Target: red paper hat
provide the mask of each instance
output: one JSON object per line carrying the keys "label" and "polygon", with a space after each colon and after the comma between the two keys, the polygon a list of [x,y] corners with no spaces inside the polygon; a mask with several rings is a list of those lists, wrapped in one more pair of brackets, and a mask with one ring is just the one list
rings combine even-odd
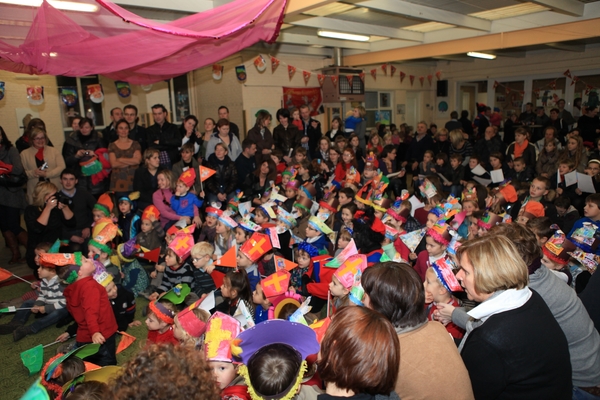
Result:
{"label": "red paper hat", "polygon": [[530,219],[541,217],[545,216],[545,210],[543,205],[539,202],[530,200],[524,205],[519,213]]}
{"label": "red paper hat", "polygon": [[339,205],[339,201],[336,196],[335,192],[328,192],[324,197],[319,203],[319,206],[332,212],[332,213],[336,213],[338,210]]}
{"label": "red paper hat", "polygon": [[433,238],[436,242],[446,246],[450,244],[452,237],[448,229],[450,227],[446,224],[440,224],[436,223],[427,231],[427,235]]}
{"label": "red paper hat", "polygon": [[189,168],[181,174],[179,178],[179,180],[183,182],[188,188],[190,188],[194,185],[196,178],[196,176],[195,169],[191,168]]}
{"label": "red paper hat", "polygon": [[195,309],[199,307],[202,301],[203,300],[198,300],[191,305],[177,314],[177,318],[182,328],[186,332],[191,336],[195,338],[200,338],[205,332],[207,327],[206,323],[198,318],[193,311]]}
{"label": "red paper hat", "polygon": [[173,240],[169,246],[169,249],[173,250],[178,257],[183,260],[188,257],[194,244],[194,240],[192,234],[178,233]]}
{"label": "red paper hat", "polygon": [[210,317],[207,323],[204,345],[205,356],[208,361],[232,362],[233,358],[231,352],[231,343],[241,333],[241,327],[239,321],[232,317],[218,311]]}
{"label": "red paper hat", "polygon": [[433,263],[432,267],[438,279],[446,289],[451,292],[461,291],[463,290],[455,275],[453,271],[453,266],[452,262],[448,259],[442,257],[442,258]]}
{"label": "red paper hat", "polygon": [[371,151],[367,156],[365,159],[365,169],[378,169],[379,165],[377,158],[374,153],[374,152]]}
{"label": "red paper hat", "polygon": [[153,217],[154,219],[155,220],[159,220],[160,216],[160,213],[157,207],[153,205],[148,205],[144,210],[141,219],[152,220]]}
{"label": "red paper hat", "polygon": [[271,241],[268,235],[256,232],[241,246],[240,251],[245,255],[254,263],[260,259],[265,254],[272,249]]}
{"label": "red paper hat", "polygon": [[503,196],[505,203],[513,203],[517,201],[518,197],[515,187],[509,184],[498,188],[497,191],[498,192]]}
{"label": "red paper hat", "polygon": [[334,275],[338,280],[346,289],[350,289],[353,285],[356,277],[358,276],[360,280],[360,274],[366,269],[367,265],[367,259],[366,255],[362,254],[358,254],[350,256],[344,262],[334,273]]}
{"label": "red paper hat", "polygon": [[310,325],[310,328],[314,330],[316,334],[318,343],[321,343],[326,331],[329,326],[331,322],[331,321],[330,317],[326,317],[325,319],[317,321]]}
{"label": "red paper hat", "polygon": [[96,204],[95,203],[94,209],[102,211],[105,215],[107,218],[112,213],[114,208],[114,204],[111,197],[109,193],[108,192],[103,194],[98,198],[98,200]]}
{"label": "red paper hat", "polygon": [[296,190],[300,189],[301,183],[299,180],[292,179],[286,184],[286,188],[290,188]]}
{"label": "red paper hat", "polygon": [[545,244],[543,248],[543,252],[549,259],[562,265],[567,265],[571,257],[570,253],[576,250],[576,247],[574,243],[567,239],[565,235],[562,231],[558,230]]}
{"label": "red paper hat", "polygon": [[218,208],[210,206],[209,205],[206,209],[207,216],[208,215],[210,215],[215,217],[216,218],[217,218],[222,215],[223,211]]}
{"label": "red paper hat", "polygon": [[290,277],[291,277],[290,273],[284,269],[277,269],[276,272],[261,281],[260,283],[264,294],[267,299],[282,295],[288,290],[289,286]]}

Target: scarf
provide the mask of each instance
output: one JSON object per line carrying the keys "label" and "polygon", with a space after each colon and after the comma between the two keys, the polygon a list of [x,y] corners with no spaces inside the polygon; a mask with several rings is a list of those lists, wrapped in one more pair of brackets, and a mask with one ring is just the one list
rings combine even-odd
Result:
{"label": "scarf", "polygon": [[514,151],[514,158],[521,157],[523,154],[526,148],[528,147],[529,143],[527,139],[526,138],[520,146],[517,142],[515,142]]}
{"label": "scarf", "polygon": [[38,148],[37,154],[36,152],[35,158],[39,160],[40,161],[44,161],[44,155],[43,153],[44,149],[43,147],[39,149]]}

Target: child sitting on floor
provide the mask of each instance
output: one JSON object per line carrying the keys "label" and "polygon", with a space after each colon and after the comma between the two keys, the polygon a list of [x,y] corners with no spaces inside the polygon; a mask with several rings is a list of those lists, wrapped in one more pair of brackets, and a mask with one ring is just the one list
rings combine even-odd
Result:
{"label": "child sitting on floor", "polygon": [[242,302],[254,318],[254,308],[252,305],[252,291],[250,288],[250,281],[248,280],[248,276],[244,270],[234,270],[227,273],[223,280],[223,284],[221,288],[221,293],[224,300],[221,304],[217,305],[216,310],[224,313],[233,316]]}
{"label": "child sitting on floor", "polygon": [[191,285],[193,280],[193,269],[190,261],[188,257],[194,244],[192,235],[183,233],[176,236],[169,246],[165,259],[166,266],[161,284],[154,293],[149,296],[149,300],[153,301],[157,299],[161,293],[166,292],[170,290],[177,285],[183,283]]}
{"label": "child sitting on floor", "polygon": [[197,195],[191,190],[196,182],[196,173],[194,169],[186,169],[180,176],[177,182],[175,195],[172,198],[171,203],[171,207],[176,214],[181,217],[186,217],[190,219],[190,223],[194,220],[198,226],[199,223],[199,213],[198,209],[203,206],[203,201],[197,196],[204,197],[204,192],[202,192]]}
{"label": "child sitting on floor", "polygon": [[204,341],[204,337],[207,327],[207,323],[210,317],[210,313],[203,309],[199,308],[200,304],[203,300],[198,300],[177,314],[174,319],[174,336],[183,346],[187,346],[193,349],[201,349]]}
{"label": "child sitting on floor", "polygon": [[269,319],[269,312],[272,308],[273,304],[272,301],[279,296],[283,295],[288,290],[290,278],[290,273],[283,269],[278,269],[275,273],[264,279],[258,284],[257,284],[252,297],[253,302],[256,306],[255,311],[254,323],[259,323]]}
{"label": "child sitting on floor", "polygon": [[175,305],[171,301],[164,299],[150,301],[147,317],[145,322],[148,329],[147,344],[172,343],[174,346],[180,343],[174,336],[174,328],[173,330],[174,319],[177,309]]}
{"label": "child sitting on floor", "polygon": [[211,274],[215,268],[212,259],[214,252],[214,248],[209,242],[198,242],[192,247],[191,254],[192,262],[194,267],[193,274],[193,280],[191,286],[191,290],[200,298],[205,294],[217,289]]}
{"label": "child sitting on floor", "polygon": [[136,237],[136,243],[140,246],[146,249],[151,250],[161,247],[165,236],[165,233],[160,222],[160,213],[154,205],[150,205],[144,209],[141,219],[141,226],[140,231]]}
{"label": "child sitting on floor", "polygon": [[270,238],[265,234],[255,232],[240,248],[237,255],[237,267],[241,270],[245,271],[249,279],[251,291],[255,290],[256,286],[260,280],[257,263],[265,254],[272,250]]}

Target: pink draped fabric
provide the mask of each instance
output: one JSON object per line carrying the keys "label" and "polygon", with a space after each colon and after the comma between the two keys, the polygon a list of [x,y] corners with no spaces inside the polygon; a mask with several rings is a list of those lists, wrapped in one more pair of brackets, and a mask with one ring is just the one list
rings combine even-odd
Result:
{"label": "pink draped fabric", "polygon": [[284,14],[286,0],[237,0],[214,9],[182,18],[167,24],[160,24],[140,17],[106,0],[88,0],[78,1],[98,5],[98,11],[91,13],[73,12],[57,10],[45,1],[39,8],[0,4],[0,16],[9,24],[2,24],[0,36],[0,69],[21,73],[78,76],[100,74],[115,80],[122,80],[134,84],[147,84],[181,75],[195,69],[210,65],[260,41],[273,42],[277,38]]}

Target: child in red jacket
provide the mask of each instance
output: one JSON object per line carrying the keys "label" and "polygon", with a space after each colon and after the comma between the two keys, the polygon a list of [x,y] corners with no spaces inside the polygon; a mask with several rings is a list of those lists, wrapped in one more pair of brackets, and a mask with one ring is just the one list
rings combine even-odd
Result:
{"label": "child in red jacket", "polygon": [[[54,254],[67,260],[60,265],[76,264],[80,265],[75,281],[65,288],[64,293],[68,310],[78,325],[76,340],[77,347],[90,343],[101,344],[100,348],[97,354],[87,360],[99,366],[116,365],[116,341],[117,323],[105,288],[95,280],[93,276],[97,269],[102,273],[106,273],[101,263],[85,258],[79,253],[73,254]],[[75,276],[72,270],[66,282],[71,281]]]}

